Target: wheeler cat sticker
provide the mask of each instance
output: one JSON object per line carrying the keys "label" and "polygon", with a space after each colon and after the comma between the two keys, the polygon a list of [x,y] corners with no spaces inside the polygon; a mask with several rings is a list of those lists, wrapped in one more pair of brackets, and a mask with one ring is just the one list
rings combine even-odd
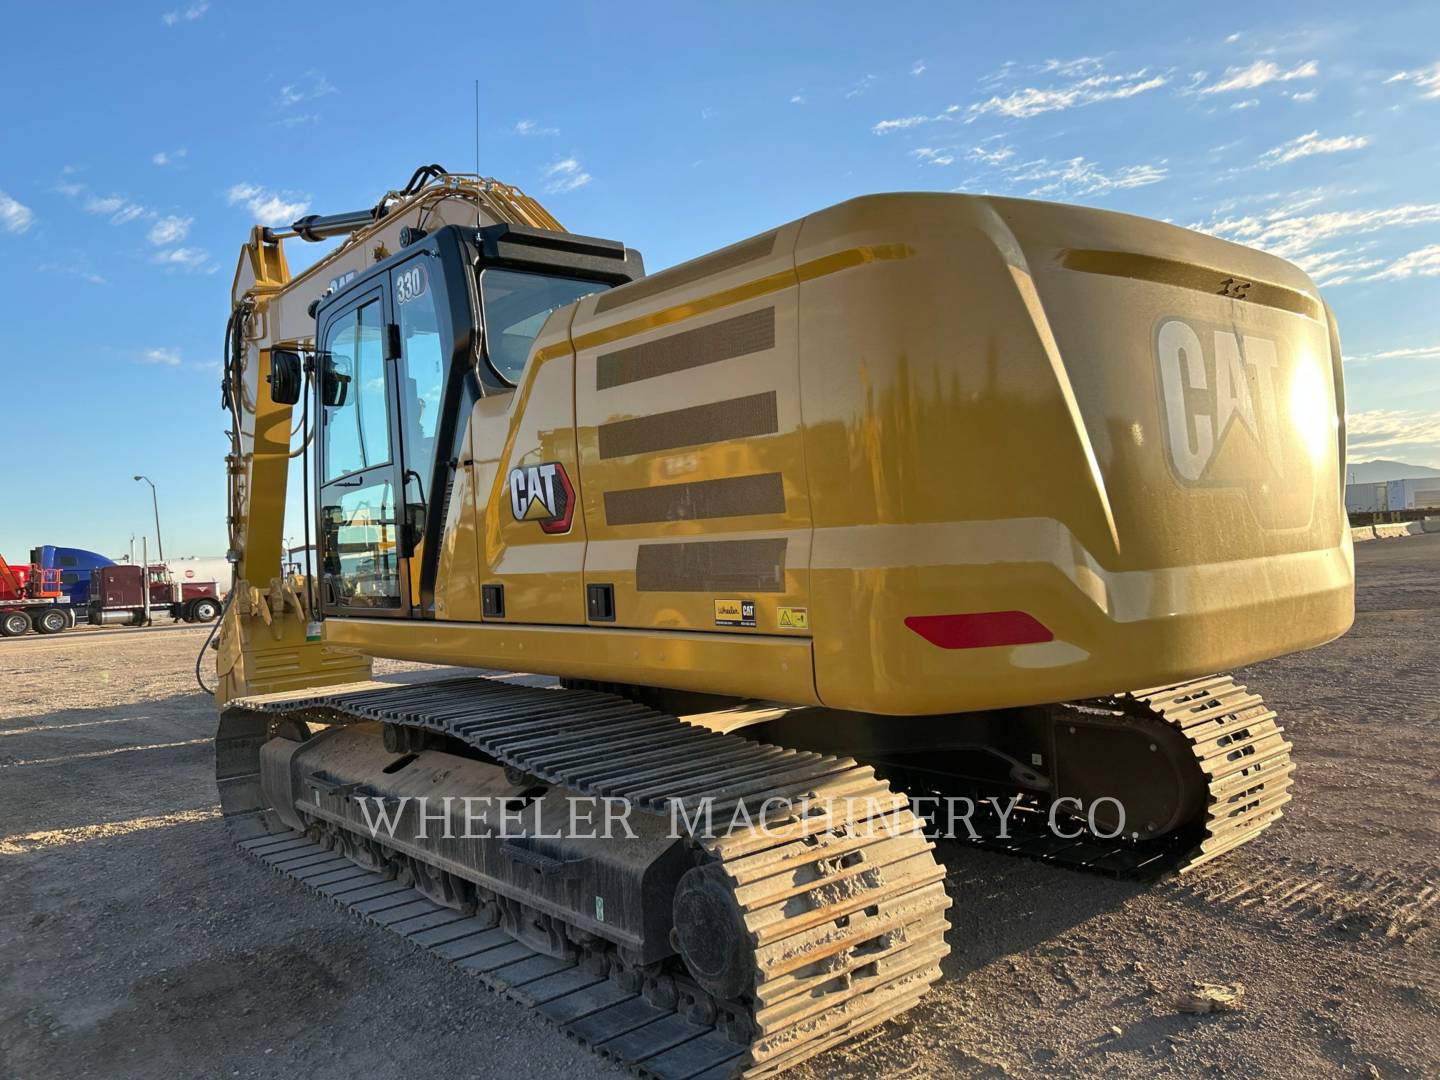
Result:
{"label": "wheeler cat sticker", "polygon": [[756,608],[754,600],[728,599],[716,599],[714,603],[715,625],[720,626],[735,626],[752,628],[756,626]]}

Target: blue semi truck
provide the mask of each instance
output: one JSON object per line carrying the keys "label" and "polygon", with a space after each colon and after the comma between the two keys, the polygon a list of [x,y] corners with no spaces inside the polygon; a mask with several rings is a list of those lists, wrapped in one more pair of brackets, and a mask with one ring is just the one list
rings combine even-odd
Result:
{"label": "blue semi truck", "polygon": [[68,603],[83,620],[89,604],[91,572],[99,568],[116,565],[114,561],[100,554],[84,549],[51,545],[43,545],[32,550],[32,557],[42,569],[59,569],[61,588],[68,597]]}

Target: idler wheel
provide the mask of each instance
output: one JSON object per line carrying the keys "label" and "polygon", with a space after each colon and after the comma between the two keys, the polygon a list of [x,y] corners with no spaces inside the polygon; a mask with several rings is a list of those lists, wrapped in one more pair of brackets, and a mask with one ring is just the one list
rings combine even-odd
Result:
{"label": "idler wheel", "polygon": [[752,941],[728,878],[717,865],[694,867],[681,878],[673,901],[674,943],[691,975],[705,990],[721,999],[734,999],[752,988],[756,965]]}

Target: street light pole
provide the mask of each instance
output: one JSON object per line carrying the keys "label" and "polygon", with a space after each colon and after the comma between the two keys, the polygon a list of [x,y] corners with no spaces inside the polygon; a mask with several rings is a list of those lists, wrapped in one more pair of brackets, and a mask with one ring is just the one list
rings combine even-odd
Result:
{"label": "street light pole", "polygon": [[151,487],[152,495],[152,504],[154,513],[157,536],[157,554],[160,562],[164,564],[163,541],[161,537],[160,524],[158,512],[158,499],[155,484],[145,475],[136,475],[132,478],[136,481],[144,480]]}

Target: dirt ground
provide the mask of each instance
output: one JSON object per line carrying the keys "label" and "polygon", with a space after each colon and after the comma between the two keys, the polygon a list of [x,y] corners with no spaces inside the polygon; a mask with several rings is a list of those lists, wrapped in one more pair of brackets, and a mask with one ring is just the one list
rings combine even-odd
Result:
{"label": "dirt ground", "polygon": [[[1440,869],[1440,534],[1359,545],[1356,626],[1344,639],[1316,651],[1254,666],[1240,677],[1278,709],[1296,746],[1296,798],[1284,820],[1260,840],[1190,878],[1145,886],[1068,872],[941,842],[954,903],[946,979],[924,1005],[860,1042],[801,1066],[796,1077],[1189,1077],[1440,1076]],[[621,1074],[471,979],[235,856],[216,811],[211,762],[212,702],[196,690],[191,669],[206,629],[186,627],[5,639],[0,651],[0,1080],[97,1077],[565,1077]],[[1244,1011],[1200,1016],[1180,1013],[1174,998],[1195,980],[1244,984]]]}

